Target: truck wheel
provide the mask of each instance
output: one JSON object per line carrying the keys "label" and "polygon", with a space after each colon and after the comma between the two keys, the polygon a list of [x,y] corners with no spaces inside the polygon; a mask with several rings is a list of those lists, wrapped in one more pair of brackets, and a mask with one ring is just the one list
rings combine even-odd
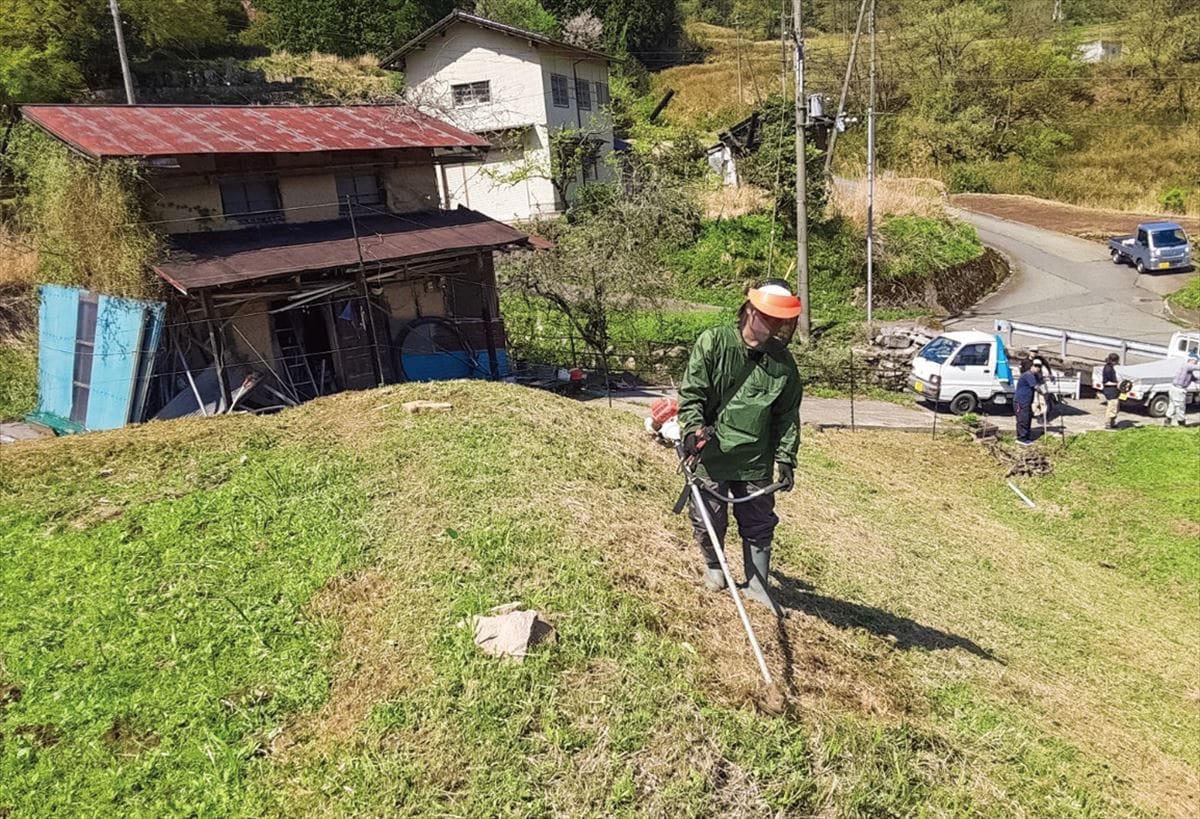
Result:
{"label": "truck wheel", "polygon": [[1110,255],[1113,264],[1117,265],[1121,265],[1123,262],[1123,258],[1121,254],[1117,251],[1113,250]]}
{"label": "truck wheel", "polygon": [[978,406],[978,399],[974,394],[967,392],[962,392],[955,396],[949,404],[950,411],[956,415],[961,415],[975,411]]}
{"label": "truck wheel", "polygon": [[1135,268],[1138,274],[1143,274],[1147,271],[1143,260],[1139,258],[1136,263]]}
{"label": "truck wheel", "polygon": [[1157,394],[1147,404],[1148,411],[1151,417],[1160,418],[1165,416],[1169,405],[1169,396],[1166,394]]}

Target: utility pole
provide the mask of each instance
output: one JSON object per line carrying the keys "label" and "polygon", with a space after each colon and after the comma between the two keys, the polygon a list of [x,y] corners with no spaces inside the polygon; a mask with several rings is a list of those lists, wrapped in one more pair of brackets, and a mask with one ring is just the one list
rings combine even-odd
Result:
{"label": "utility pole", "polygon": [[870,0],[869,23],[870,54],[869,81],[867,184],[867,276],[866,305],[868,326],[873,321],[873,270],[874,192],[876,159],[875,146],[876,64],[875,0]]}
{"label": "utility pole", "polygon": [[735,51],[737,58],[737,92],[738,104],[741,105],[743,101],[741,44],[740,29],[738,18],[735,16],[733,20],[735,29]]}
{"label": "utility pole", "polygon": [[857,49],[860,39],[864,15],[867,5],[872,0],[861,0],[854,36],[852,40],[834,125],[830,133],[828,146],[825,159],[824,170],[826,177],[831,178],[834,149],[838,133],[838,124],[842,122],[845,115],[845,108],[849,86],[855,61]]}
{"label": "utility pole", "polygon": [[795,92],[794,101],[796,142],[796,169],[797,295],[802,301],[802,310],[798,318],[797,329],[802,340],[808,341],[811,330],[811,320],[808,275],[806,192],[806,147],[805,134],[807,118],[807,108],[804,89],[804,48],[801,5],[801,0],[792,0],[793,22],[793,38],[795,58]]}
{"label": "utility pole", "polygon": [[131,73],[128,61],[119,7],[118,0],[109,0],[110,9],[114,22],[115,32],[127,101],[129,105],[135,104],[135,98]]}

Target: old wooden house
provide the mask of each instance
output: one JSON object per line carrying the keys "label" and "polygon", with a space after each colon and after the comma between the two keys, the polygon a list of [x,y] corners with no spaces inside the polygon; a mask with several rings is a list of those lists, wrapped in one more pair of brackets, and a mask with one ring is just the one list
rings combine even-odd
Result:
{"label": "old wooden house", "polygon": [[[97,322],[97,294],[59,288],[44,293],[40,328],[59,358],[42,365],[42,417],[63,421],[62,428],[102,428],[152,418],[287,405],[328,393],[398,381],[467,377],[501,378],[509,371],[492,253],[528,247],[527,236],[473,210],[449,207],[437,184],[440,164],[483,160],[489,146],[484,139],[408,108],[393,106],[39,106],[23,107],[23,116],[91,161],[133,160],[144,166],[151,223],[165,236],[168,252],[152,271],[164,281],[164,311],[127,305],[121,339],[107,338],[111,323]],[[121,388],[103,400],[122,405],[89,424],[90,373],[96,361],[122,372]]]}

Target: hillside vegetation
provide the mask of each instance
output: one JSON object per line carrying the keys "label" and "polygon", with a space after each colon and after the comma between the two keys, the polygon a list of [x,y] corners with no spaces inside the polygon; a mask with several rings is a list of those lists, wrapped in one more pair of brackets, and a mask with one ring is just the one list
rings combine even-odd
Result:
{"label": "hillside vegetation", "polygon": [[[916,0],[879,10],[878,143],[880,166],[907,175],[938,177],[954,191],[1022,193],[1090,206],[1200,214],[1200,11],[1184,0],[1152,0],[1123,9],[1101,4],[1064,4],[1069,18],[1059,25],[1039,16],[1040,4],[980,1]],[[689,23],[689,36],[707,50],[701,63],[672,67],[653,76],[657,92],[677,92],[664,116],[677,127],[701,129],[713,135],[749,114],[773,93],[792,94],[793,69],[782,70],[777,11],[741,3],[724,12],[720,2],[697,1],[702,22]],[[827,109],[836,110],[858,5],[844,2],[841,15],[819,12],[810,18],[806,39],[806,92],[825,94]],[[838,173],[860,175],[864,163],[868,52],[864,39],[852,74],[848,110],[861,121],[838,140]],[[1122,44],[1119,59],[1092,64],[1081,61],[1080,45],[1102,38]]]}
{"label": "hillside vegetation", "polygon": [[[791,618],[778,623],[759,610],[752,617],[791,705],[781,716],[759,712],[755,667],[729,599],[700,591],[698,562],[683,519],[668,512],[680,485],[669,452],[644,439],[638,418],[508,386],[458,383],[387,388],[326,398],[276,416],[205,418],[5,447],[0,494],[0,811],[14,815],[95,814],[297,815],[763,815],[1194,816],[1200,764],[1194,637],[1200,627],[1194,477],[1200,442],[1194,431],[1147,429],[1075,439],[1055,454],[1056,474],[1022,484],[1040,505],[1026,511],[1005,487],[1003,467],[973,443],[898,433],[805,433],[796,491],[780,498],[777,579]],[[483,659],[460,620],[514,599],[545,612],[559,636],[520,665]],[[453,402],[450,413],[412,416],[399,405],[417,397]]]}

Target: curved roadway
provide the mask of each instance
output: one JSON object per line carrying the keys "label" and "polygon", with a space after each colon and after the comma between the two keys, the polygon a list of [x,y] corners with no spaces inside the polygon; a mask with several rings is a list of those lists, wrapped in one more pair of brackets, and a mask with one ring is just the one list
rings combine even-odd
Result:
{"label": "curved roadway", "polygon": [[1007,256],[1013,270],[1008,280],[994,293],[945,324],[951,328],[991,331],[994,318],[1006,319],[1163,344],[1179,327],[1164,317],[1163,296],[1180,286],[1191,273],[1181,273],[1138,276],[1132,267],[1114,265],[1101,244],[971,211],[951,209],[952,215],[976,226],[982,242]]}

